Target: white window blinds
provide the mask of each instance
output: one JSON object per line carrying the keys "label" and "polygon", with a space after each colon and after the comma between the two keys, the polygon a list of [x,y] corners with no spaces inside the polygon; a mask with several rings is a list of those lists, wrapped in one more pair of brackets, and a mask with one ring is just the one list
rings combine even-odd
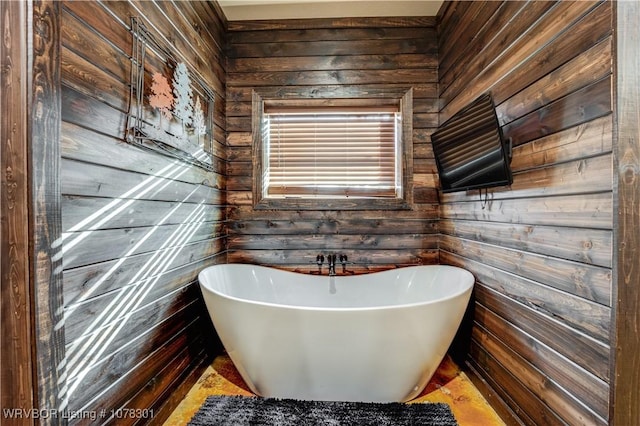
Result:
{"label": "white window blinds", "polygon": [[266,163],[264,169],[264,196],[270,198],[306,197],[331,198],[363,197],[386,198],[397,198],[401,195],[402,170],[400,146],[401,117],[397,107],[345,108],[327,108],[303,109],[265,110],[263,126],[264,149],[263,158]]}

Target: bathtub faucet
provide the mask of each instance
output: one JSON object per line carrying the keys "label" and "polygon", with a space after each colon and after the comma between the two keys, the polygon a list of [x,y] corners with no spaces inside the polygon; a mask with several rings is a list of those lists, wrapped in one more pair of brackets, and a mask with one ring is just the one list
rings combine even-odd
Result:
{"label": "bathtub faucet", "polygon": [[321,274],[322,266],[324,262],[324,255],[320,254],[318,254],[316,258],[316,262],[318,267],[318,274]]}
{"label": "bathtub faucet", "polygon": [[335,276],[336,274],[335,266],[336,260],[336,255],[334,254],[329,254],[327,257],[329,269],[329,276]]}
{"label": "bathtub faucet", "polygon": [[346,272],[346,267],[348,259],[346,254],[340,254],[339,256],[339,260],[342,265],[342,273],[345,274]]}

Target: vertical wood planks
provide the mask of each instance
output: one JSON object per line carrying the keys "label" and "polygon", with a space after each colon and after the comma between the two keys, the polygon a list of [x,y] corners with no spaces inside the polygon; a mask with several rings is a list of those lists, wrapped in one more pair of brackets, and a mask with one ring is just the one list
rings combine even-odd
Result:
{"label": "vertical wood planks", "polygon": [[614,127],[615,142],[614,159],[614,181],[617,192],[614,236],[615,248],[614,256],[616,271],[614,275],[614,319],[612,331],[612,378],[610,424],[619,426],[640,423],[640,333],[640,172],[640,85],[639,62],[640,31],[638,24],[640,17],[640,5],[635,2],[616,2],[614,15],[616,56],[615,95],[616,109]]}
{"label": "vertical wood planks", "polygon": [[[31,279],[34,297],[35,332],[37,359],[36,375],[38,382],[38,409],[56,410],[65,407],[64,378],[66,374],[65,369],[63,299],[61,229],[60,164],[60,127],[61,123],[60,62],[60,2],[54,1],[33,2],[33,31],[32,35],[33,51],[31,75],[31,94],[28,107],[30,114],[30,192],[31,196],[30,233],[33,239],[31,263]],[[56,424],[58,420],[51,418],[41,420],[45,424]]]}
{"label": "vertical wood planks", "polygon": [[[28,8],[25,2],[0,2],[0,15],[3,38],[0,47],[1,74],[0,127],[0,179],[1,185],[0,212],[2,219],[0,230],[0,328],[3,341],[0,347],[0,407],[27,410],[34,406],[34,386],[32,372],[36,364],[31,348],[33,340],[31,322],[32,310],[29,277],[29,229],[28,212],[29,200],[27,103],[28,99],[26,52],[28,47],[26,29]],[[14,419],[12,425],[32,425],[33,419]]]}

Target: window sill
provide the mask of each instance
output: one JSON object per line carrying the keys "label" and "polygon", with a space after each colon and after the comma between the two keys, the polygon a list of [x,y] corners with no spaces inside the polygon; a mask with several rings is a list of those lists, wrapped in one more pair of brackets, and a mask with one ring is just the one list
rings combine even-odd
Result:
{"label": "window sill", "polygon": [[411,206],[404,199],[380,199],[364,198],[342,199],[318,199],[288,198],[286,199],[263,199],[254,204],[254,210],[410,210]]}

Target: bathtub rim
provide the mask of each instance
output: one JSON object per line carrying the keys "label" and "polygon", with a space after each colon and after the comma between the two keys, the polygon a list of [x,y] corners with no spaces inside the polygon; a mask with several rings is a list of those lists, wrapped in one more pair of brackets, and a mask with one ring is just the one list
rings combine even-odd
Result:
{"label": "bathtub rim", "polygon": [[[458,291],[446,296],[431,300],[391,305],[381,305],[361,307],[330,307],[295,305],[260,301],[233,296],[227,294],[211,288],[204,283],[201,277],[207,269],[232,265],[263,268],[276,271],[279,273],[285,273],[304,276],[311,275],[300,272],[296,272],[263,265],[239,263],[229,263],[208,266],[198,273],[198,281],[202,292],[204,289],[220,297],[237,302],[271,308],[310,311],[327,312],[361,312],[385,310],[394,310],[411,308],[446,302],[466,295],[470,296],[475,284],[475,276],[469,271],[458,266],[437,264],[433,265],[415,265],[397,268],[393,268],[362,275],[371,275],[387,273],[391,271],[397,271],[401,269],[414,268],[444,267],[459,270],[470,277],[469,284]],[[314,277],[330,279],[348,278],[353,276],[336,275],[334,278],[327,275],[315,276]]]}

